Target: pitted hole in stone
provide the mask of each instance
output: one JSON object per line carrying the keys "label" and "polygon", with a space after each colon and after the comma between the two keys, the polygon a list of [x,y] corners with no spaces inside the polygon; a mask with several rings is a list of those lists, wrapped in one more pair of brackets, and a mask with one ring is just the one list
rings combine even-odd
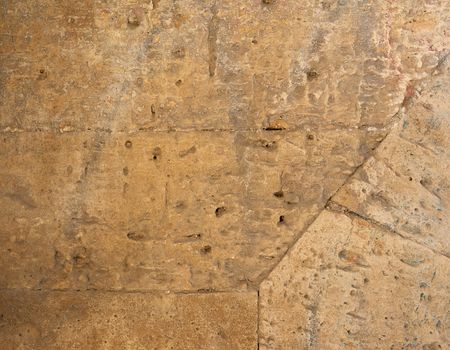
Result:
{"label": "pitted hole in stone", "polygon": [[39,70],[39,74],[37,79],[39,80],[43,80],[47,78],[48,74],[44,68],[42,68]]}
{"label": "pitted hole in stone", "polygon": [[278,198],[283,198],[284,194],[285,193],[281,190],[278,191],[273,193],[274,196]]}
{"label": "pitted hole in stone", "polygon": [[256,143],[257,145],[266,149],[267,150],[273,150],[277,148],[277,144],[276,141],[270,141],[263,139],[259,139],[261,140],[257,140]]}
{"label": "pitted hole in stone", "polygon": [[312,141],[313,139],[314,141],[314,135],[310,134],[308,134],[307,137],[307,139]]}
{"label": "pitted hole in stone", "polygon": [[226,208],[222,206],[223,207],[219,207],[215,209],[215,213],[216,217],[220,217],[225,214],[226,210]]}
{"label": "pitted hole in stone", "polygon": [[285,218],[284,214],[283,216],[282,214],[279,218],[278,224],[281,225],[282,225],[286,223]]}
{"label": "pitted hole in stone", "polygon": [[207,245],[203,246],[200,250],[201,253],[207,255],[205,254],[209,254],[212,250],[212,247],[210,245]]}
{"label": "pitted hole in stone", "polygon": [[132,142],[129,140],[128,139],[125,143],[125,147],[129,149],[132,148]]}
{"label": "pitted hole in stone", "polygon": [[319,73],[314,70],[310,70],[306,72],[307,79],[308,81],[312,81],[318,78],[319,74]]}
{"label": "pitted hole in stone", "polygon": [[264,5],[268,5],[273,4],[275,0],[262,0],[262,2]]}
{"label": "pitted hole in stone", "polygon": [[71,258],[72,258],[73,265],[78,268],[85,266],[89,263],[89,258],[87,250],[85,247],[77,247],[74,251]]}
{"label": "pitted hole in stone", "polygon": [[191,239],[200,240],[202,236],[201,233],[194,233],[196,234],[191,234],[184,236],[187,238]]}
{"label": "pitted hole in stone", "polygon": [[160,159],[162,154],[161,148],[157,147],[155,147],[152,151],[152,160],[156,160],[155,161]]}
{"label": "pitted hole in stone", "polygon": [[409,177],[409,181],[413,181],[413,178],[411,177]]}
{"label": "pitted hole in stone", "polygon": [[127,238],[134,241],[143,241],[145,238],[145,236],[141,233],[136,232],[132,231],[127,233]]}
{"label": "pitted hole in stone", "polygon": [[180,86],[182,85],[182,81],[183,80],[179,79],[175,82],[175,85],[179,87]]}
{"label": "pitted hole in stone", "polygon": [[173,56],[177,58],[184,58],[185,56],[185,49],[184,47],[180,47],[176,49],[173,52]]}
{"label": "pitted hole in stone", "polygon": [[129,171],[128,167],[124,167],[123,170],[123,175],[126,176],[128,175]]}
{"label": "pitted hole in stone", "polygon": [[139,26],[141,22],[138,15],[137,11],[135,9],[131,9],[128,14],[127,22],[129,28],[135,28]]}

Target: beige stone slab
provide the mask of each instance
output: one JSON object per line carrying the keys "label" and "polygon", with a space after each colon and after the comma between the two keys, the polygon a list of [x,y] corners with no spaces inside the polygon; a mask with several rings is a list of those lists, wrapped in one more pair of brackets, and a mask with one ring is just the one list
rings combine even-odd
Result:
{"label": "beige stone slab", "polygon": [[343,126],[385,126],[397,111],[403,99],[408,81],[426,76],[434,68],[447,44],[445,35],[448,21],[447,1],[394,3],[348,1],[340,2],[294,1],[276,1],[268,5],[260,2],[210,1],[184,1],[174,5],[172,1],[142,2],[85,0],[74,5],[73,1],[39,1],[7,2],[2,6],[0,32],[2,62],[1,75],[2,97],[0,129],[84,130],[89,129],[134,130],[139,129],[259,129],[269,127],[281,117],[285,128]]}
{"label": "beige stone slab", "polygon": [[0,199],[1,217],[1,286],[13,288],[82,288],[183,290],[241,288],[257,284],[277,262],[291,244],[320,211],[328,199],[363,160],[380,135],[356,130],[339,131],[234,133],[224,132],[186,132],[92,133],[4,133],[0,160],[2,169]]}
{"label": "beige stone slab", "polygon": [[36,292],[14,290],[0,292],[0,334],[1,346],[3,350],[28,349],[130,349],[191,349],[195,350],[236,349],[248,350],[256,349],[257,303],[257,293],[169,294],[91,292]]}
{"label": "beige stone slab", "polygon": [[221,91],[210,78],[208,70],[207,30],[211,14],[208,2],[186,1],[174,7],[172,1],[159,1],[157,8],[153,8],[152,2],[137,2],[121,1],[109,2],[86,0],[75,4],[69,1],[37,3],[33,1],[25,1],[16,6],[6,3],[1,27],[2,53],[2,84],[6,87],[0,112],[2,116],[1,127],[31,130],[38,129],[71,129],[82,130],[99,128],[117,130],[147,128],[218,128],[228,128],[227,105]]}
{"label": "beige stone slab", "polygon": [[402,349],[409,348],[432,349],[444,349],[448,343],[448,281],[449,259],[441,255],[359,218],[324,210],[260,287],[260,349]]}
{"label": "beige stone slab", "polygon": [[406,111],[404,118],[400,123],[399,128],[393,131],[380,145],[373,156],[333,198],[333,201],[359,214],[374,220],[421,244],[426,245],[435,250],[449,256],[450,238],[449,234],[450,222],[450,161],[447,135],[450,130],[450,104],[448,100],[448,89],[450,85],[450,73],[435,77],[418,89],[422,95],[412,102],[412,107]]}

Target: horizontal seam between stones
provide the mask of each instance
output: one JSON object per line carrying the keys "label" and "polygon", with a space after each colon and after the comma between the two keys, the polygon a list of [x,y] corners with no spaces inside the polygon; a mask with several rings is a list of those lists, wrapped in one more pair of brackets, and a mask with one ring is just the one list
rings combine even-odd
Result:
{"label": "horizontal seam between stones", "polygon": [[183,129],[142,129],[116,130],[99,128],[89,129],[77,129],[64,131],[59,129],[6,129],[0,130],[0,134],[10,134],[33,133],[47,133],[64,134],[87,133],[100,133],[117,134],[122,133],[126,134],[149,133],[171,133],[178,132],[182,133],[199,132],[227,132],[231,133],[244,132],[263,132],[277,134],[275,133],[306,132],[316,132],[339,131],[359,131],[372,132],[387,131],[391,128],[383,126],[352,127],[338,126],[320,127],[308,126],[301,126],[301,127],[282,129],[269,130],[264,128],[255,128],[239,129],[227,128]]}
{"label": "horizontal seam between stones", "polygon": [[250,288],[246,290],[232,290],[234,289],[226,290],[212,290],[208,291],[190,290],[174,290],[142,289],[128,289],[130,290],[122,289],[95,289],[91,288],[83,289],[47,289],[25,288],[0,288],[0,293],[5,292],[25,292],[48,293],[54,292],[57,293],[73,292],[74,293],[107,293],[130,294],[144,294],[167,295],[190,295],[194,294],[197,295],[220,294],[249,294],[258,293],[258,290]]}

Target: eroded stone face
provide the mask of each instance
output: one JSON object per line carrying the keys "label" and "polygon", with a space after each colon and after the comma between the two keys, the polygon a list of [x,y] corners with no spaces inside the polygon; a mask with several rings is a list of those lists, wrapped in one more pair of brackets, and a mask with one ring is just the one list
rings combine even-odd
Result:
{"label": "eroded stone face", "polygon": [[438,349],[445,348],[448,327],[445,322],[448,306],[448,259],[424,247],[356,217],[349,217],[341,213],[323,211],[292,249],[261,286],[260,295],[260,349],[305,349],[309,348],[326,349],[402,349],[410,347]]}
{"label": "eroded stone face", "polygon": [[256,300],[256,292],[208,294],[161,294],[94,292],[33,292],[3,291],[0,295],[0,337],[3,349],[77,349],[84,348],[107,349],[231,349],[256,349]]}
{"label": "eroded stone face", "polygon": [[[154,1],[146,3],[87,1],[82,5],[64,1],[54,5],[23,1],[3,7],[1,29],[3,46],[1,126],[4,134],[2,156],[2,230],[1,239],[5,246],[3,284],[16,287],[63,288],[173,289],[177,290],[239,288],[258,284],[325,205],[331,196],[385,135],[407,92],[408,81],[425,77],[437,66],[446,42],[440,33],[446,30],[445,2],[423,3],[424,12],[389,2],[329,1],[222,2],[186,2]],[[32,255],[35,263],[27,263],[22,257]]]}
{"label": "eroded stone face", "polygon": [[[212,349],[251,349],[256,347],[256,325],[259,321],[260,349],[316,349],[421,347],[429,350],[445,346],[445,290],[448,249],[449,156],[448,55],[450,44],[450,2],[446,0],[366,1],[357,0],[145,1],[113,0],[57,1],[24,0],[0,4],[0,301],[0,342],[10,348],[135,348]],[[256,310],[256,293],[242,291],[259,288],[262,281],[259,317]],[[325,205],[343,213],[323,212]]]}
{"label": "eroded stone face", "polygon": [[[201,132],[169,133],[99,134],[81,133],[57,134],[44,132],[10,134],[2,141],[2,209],[2,264],[4,268],[2,284],[9,287],[54,288],[173,289],[177,290],[238,288],[257,283],[319,212],[327,200],[360,162],[377,137],[377,133],[361,133],[357,139],[343,131],[305,132],[266,132],[257,133]],[[33,256],[34,264],[20,257]]]}
{"label": "eroded stone face", "polygon": [[419,88],[420,96],[407,111],[398,128],[384,140],[375,153],[339,192],[333,197],[333,201],[359,214],[374,220],[405,236],[442,254],[449,256],[450,239],[448,234],[450,225],[449,218],[450,198],[449,185],[450,181],[449,152],[448,134],[450,130],[450,104],[448,100],[448,90],[450,86],[450,75],[447,73],[436,77],[427,84]]}
{"label": "eroded stone face", "polygon": [[90,130],[96,129],[121,130],[154,129],[243,129],[268,127],[274,119],[282,118],[290,128],[334,126],[385,126],[397,111],[409,80],[426,76],[437,63],[448,42],[448,20],[447,1],[368,2],[360,1],[277,1],[266,5],[258,1],[186,1],[175,3],[169,1],[141,2],[88,0],[76,5],[69,1],[36,4],[33,0],[3,5],[1,27],[3,60],[1,80],[2,87],[1,129]]}

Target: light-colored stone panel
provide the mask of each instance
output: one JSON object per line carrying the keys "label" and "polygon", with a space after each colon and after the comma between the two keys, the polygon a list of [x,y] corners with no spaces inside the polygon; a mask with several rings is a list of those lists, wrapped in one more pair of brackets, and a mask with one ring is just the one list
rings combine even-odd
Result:
{"label": "light-colored stone panel", "polygon": [[342,1],[276,1],[266,4],[258,0],[237,3],[233,0],[216,2],[191,0],[175,3],[169,0],[151,1],[102,1],[98,0],[41,2],[27,0],[13,3],[5,1],[0,12],[0,54],[2,58],[0,80],[2,103],[0,107],[0,129],[84,130],[97,128],[115,130],[160,129],[259,129],[268,127],[281,116],[288,128],[343,126],[385,126],[397,111],[403,99],[408,82],[428,75],[437,63],[447,45],[448,17],[448,1],[364,2],[354,0]]}
{"label": "light-colored stone panel", "polygon": [[322,209],[329,198],[361,162],[380,137],[378,133],[341,130],[337,131],[305,132],[267,131],[256,133],[202,132],[148,132],[111,134],[106,132],[62,133],[4,133],[0,155],[2,189],[0,193],[1,222],[0,237],[2,244],[0,284],[4,287],[19,288],[82,288],[184,290],[238,288],[259,284],[292,243]]}
{"label": "light-colored stone panel", "polygon": [[294,247],[261,285],[260,296],[260,349],[393,349],[417,348],[424,349],[444,349],[448,343],[448,273],[450,265],[448,258],[437,254],[426,248],[358,218],[325,210],[308,229]]}
{"label": "light-colored stone panel", "polygon": [[222,350],[235,349],[249,350],[256,349],[257,305],[257,292],[236,293],[188,294],[114,293],[97,291],[89,292],[36,292],[12,290],[0,292],[0,330],[1,348],[5,350],[84,349],[127,349],[138,350],[163,349]]}

